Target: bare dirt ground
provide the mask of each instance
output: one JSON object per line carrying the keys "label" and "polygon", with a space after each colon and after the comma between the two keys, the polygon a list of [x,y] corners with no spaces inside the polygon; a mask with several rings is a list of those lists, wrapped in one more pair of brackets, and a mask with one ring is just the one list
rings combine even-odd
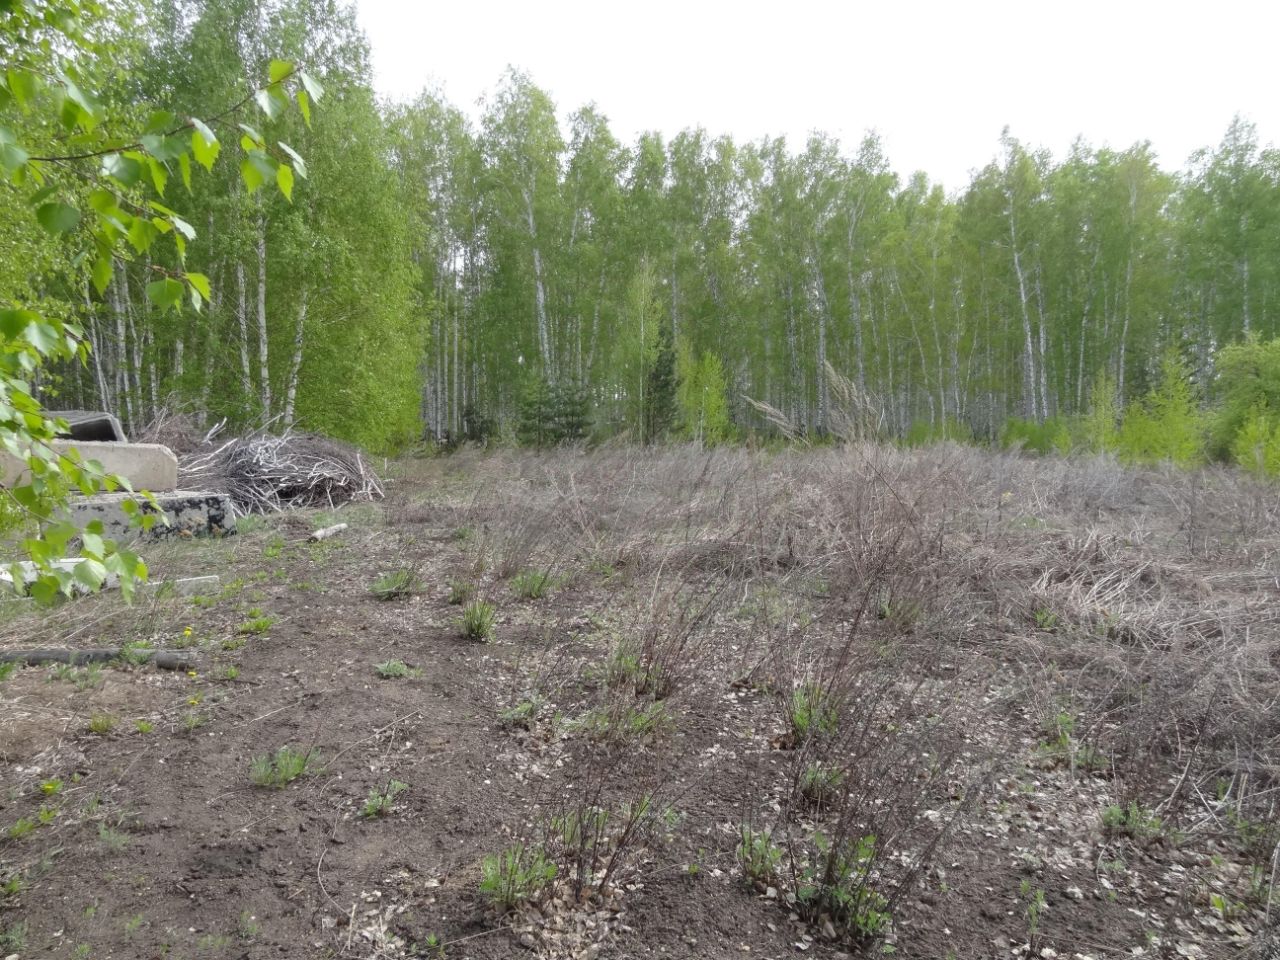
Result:
{"label": "bare dirt ground", "polygon": [[[151,596],[129,608],[108,594],[47,611],[6,605],[0,647],[148,645],[194,651],[195,676],[134,666],[18,668],[0,686],[0,957],[158,958],[387,957],[712,958],[889,955],[914,958],[1274,957],[1280,781],[1280,496],[1235,474],[1131,471],[1103,461],[1037,461],[967,449],[852,447],[778,453],[681,449],[473,453],[392,465],[387,502],[255,519],[227,540],[165,544],[148,552],[154,578],[219,573],[223,587],[212,597]],[[466,637],[460,619],[482,617],[488,603],[495,619],[488,642]],[[346,534],[310,545],[306,533],[340,519]],[[304,770],[282,772],[280,748],[297,750]]]}

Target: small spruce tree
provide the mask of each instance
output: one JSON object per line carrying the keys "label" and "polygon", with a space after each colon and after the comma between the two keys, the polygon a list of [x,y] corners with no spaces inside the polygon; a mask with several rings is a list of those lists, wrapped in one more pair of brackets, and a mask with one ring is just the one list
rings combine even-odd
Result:
{"label": "small spruce tree", "polygon": [[1204,453],[1204,425],[1187,365],[1174,351],[1166,352],[1162,362],[1159,382],[1142,401],[1129,409],[1120,430],[1119,446],[1122,457],[1131,462],[1151,463],[1168,461],[1180,466],[1192,466],[1202,461]]}
{"label": "small spruce tree", "polygon": [[678,378],[677,395],[682,433],[696,442],[710,446],[728,441],[732,436],[732,426],[728,411],[727,384],[720,358],[711,352],[703,353],[699,359],[688,344],[682,342],[677,358]]}
{"label": "small spruce tree", "polygon": [[1271,477],[1280,476],[1280,427],[1268,413],[1263,405],[1257,404],[1239,428],[1231,445],[1231,455],[1234,462],[1249,473],[1259,477]]}
{"label": "small spruce tree", "polygon": [[589,401],[586,389],[576,382],[562,382],[552,387],[549,393],[550,407],[549,412],[552,443],[576,442],[585,437],[589,423]]}
{"label": "small spruce tree", "polygon": [[642,441],[647,444],[657,442],[664,438],[671,429],[675,420],[676,408],[676,356],[669,328],[665,325],[659,329],[657,346],[652,363],[647,372],[647,387],[644,398],[642,430]]}
{"label": "small spruce tree", "polygon": [[570,380],[552,385],[542,375],[531,377],[526,384],[521,396],[516,434],[518,441],[523,445],[541,448],[561,443],[581,440],[586,434],[589,423],[589,400],[586,389]]}
{"label": "small spruce tree", "polygon": [[537,374],[527,381],[520,397],[516,435],[519,442],[524,446],[543,447],[553,443],[553,408],[551,390],[545,378]]}
{"label": "small spruce tree", "polygon": [[1116,384],[1112,377],[1104,371],[1096,376],[1090,390],[1089,406],[1081,418],[1082,443],[1087,450],[1094,453],[1114,452],[1118,449],[1120,436],[1119,429],[1120,414]]}

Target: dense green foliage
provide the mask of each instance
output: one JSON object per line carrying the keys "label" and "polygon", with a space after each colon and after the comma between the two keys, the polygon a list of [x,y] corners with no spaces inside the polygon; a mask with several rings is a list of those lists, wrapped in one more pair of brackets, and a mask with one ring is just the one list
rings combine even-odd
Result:
{"label": "dense green foliage", "polygon": [[[128,486],[73,450],[62,451],[51,443],[64,424],[45,415],[38,397],[59,392],[49,368],[58,362],[77,371],[89,355],[85,332],[77,321],[94,313],[93,295],[119,294],[124,282],[114,283],[117,264],[145,263],[137,281],[150,308],[165,314],[188,298],[195,311],[211,296],[208,276],[188,269],[186,255],[195,228],[163,201],[171,175],[192,191],[192,162],[211,171],[222,146],[210,125],[238,117],[252,99],[267,119],[284,113],[295,96],[304,116],[320,85],[293,63],[271,58],[263,64],[267,82],[208,121],[106,95],[128,85],[127,75],[115,72],[115,57],[136,54],[137,11],[125,4],[110,11],[92,0],[12,0],[1,7],[7,56],[0,87],[0,171],[4,177],[4,228],[13,252],[31,254],[27,275],[6,270],[0,308],[0,448],[21,463],[22,474],[5,486],[5,524],[16,535],[32,565],[14,564],[5,571],[15,585],[29,581],[31,594],[44,602],[79,589],[97,589],[109,575],[117,576],[126,595],[147,570],[139,558],[104,538],[100,520],[78,529],[61,510],[70,492],[91,493]],[[295,173],[305,175],[304,161],[283,140],[271,147],[260,132],[241,122],[241,179],[251,194],[270,177],[288,197]],[[153,262],[152,252],[163,239],[169,252],[166,266]],[[139,500],[125,499],[126,513],[140,514]],[[75,549],[75,562],[61,564]]]}
{"label": "dense green foliage", "polygon": [[[121,146],[112,173],[121,203],[88,199],[100,221],[92,230],[99,249],[103,221],[142,203],[163,218],[124,226],[129,255],[100,257],[93,263],[93,287],[86,290],[77,258],[85,249],[72,243],[50,253],[24,219],[19,196],[9,192],[0,208],[6,236],[34,249],[42,276],[4,276],[3,296],[17,300],[33,281],[60,312],[77,317],[92,348],[88,365],[66,365],[44,393],[60,405],[110,409],[135,431],[175,401],[209,425],[226,416],[233,426],[298,425],[382,449],[401,445],[419,436],[419,376],[428,307],[415,289],[405,200],[387,169],[393,144],[371,90],[367,46],[348,7],[333,0],[151,0],[135,9],[84,7],[105,47],[83,46],[77,61],[100,71],[94,87],[112,148],[125,128],[143,131],[137,145]],[[221,152],[239,140],[242,157],[215,164]],[[281,82],[254,93],[260,78]],[[75,152],[55,139],[51,152]],[[324,109],[313,109],[324,91]]]}
{"label": "dense green foliage", "polygon": [[[1200,389],[1216,389],[1215,348],[1249,333],[1280,334],[1280,156],[1259,146],[1250,125],[1236,121],[1217,150],[1205,150],[1180,176],[1161,171],[1146,143],[1121,151],[1078,145],[1060,162],[1004,136],[998,158],[952,196],[920,175],[901,181],[871,136],[850,156],[819,135],[794,154],[779,140],[741,144],[692,129],[666,142],[651,134],[627,148],[613,137],[598,110],[581,109],[562,130],[551,99],[522,74],[510,73],[474,128],[461,112],[429,94],[392,115],[400,139],[396,170],[419,190],[421,262],[441,302],[427,359],[426,415],[432,432],[457,433],[468,405],[501,422],[515,414],[520,365],[538,364],[552,382],[566,376],[592,391],[595,423],[641,436],[644,355],[656,325],[655,304],[679,351],[685,377],[708,356],[720,365],[726,415],[738,431],[760,426],[744,396],[766,401],[808,431],[827,430],[830,414],[828,363],[880,403],[895,435],[999,437],[1011,416],[1038,424],[1087,412],[1097,383],[1109,383],[1116,417],[1160,380],[1162,352],[1177,348]],[[1098,421],[1091,445],[1112,450],[1116,442]],[[696,417],[683,410],[684,435],[696,435]],[[1035,446],[1062,447],[1051,437]]]}
{"label": "dense green foliage", "polygon": [[[430,92],[410,104],[379,105],[371,93],[368,49],[344,0],[143,0],[96,17],[110,46],[99,88],[110,112],[146,130],[150,110],[182,120],[247,97],[275,62],[303,65],[327,100],[313,118],[306,98],[292,111],[265,93],[259,129],[243,128],[241,165],[221,164],[186,188],[181,229],[201,236],[189,253],[155,240],[93,269],[105,283],[86,289],[73,253],[32,221],[20,192],[5,193],[0,210],[14,254],[0,270],[6,298],[46,297],[50,314],[83,322],[93,359],[42,385],[69,405],[108,406],[136,428],[172,401],[234,426],[303,426],[387,450],[417,438],[510,438],[533,444],[622,435],[644,443],[669,438],[718,443],[769,429],[750,398],[781,412],[802,433],[820,436],[833,430],[834,370],[874,409],[877,429],[910,443],[987,439],[1042,452],[1107,451],[1134,460],[1236,458],[1278,426],[1280,388],[1259,375],[1268,339],[1280,335],[1280,157],[1242,120],[1177,174],[1159,168],[1149,145],[1095,149],[1080,141],[1059,160],[1004,135],[995,160],[950,194],[922,174],[899,178],[873,135],[850,150],[819,134],[797,149],[776,138],[743,144],[696,129],[622,144],[591,105],[560,121],[553,99],[517,70],[503,77],[475,120]],[[193,164],[161,154],[142,158],[132,189],[150,198]],[[220,146],[196,137],[190,159],[211,165]],[[45,229],[71,214],[41,207]],[[163,275],[162,303],[146,296]],[[191,276],[199,297],[180,296]],[[1221,410],[1201,419],[1199,402]]]}

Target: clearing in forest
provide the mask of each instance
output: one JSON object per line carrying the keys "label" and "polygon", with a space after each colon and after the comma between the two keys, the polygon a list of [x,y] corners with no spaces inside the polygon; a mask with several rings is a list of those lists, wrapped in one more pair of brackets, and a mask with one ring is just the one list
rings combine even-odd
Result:
{"label": "clearing in forest", "polygon": [[[94,596],[48,611],[5,605],[0,652],[28,646],[179,648],[194,652],[199,669],[184,674],[131,665],[4,668],[0,695],[0,956],[108,958],[425,957],[949,957],[1268,957],[1265,928],[1275,923],[1280,776],[1280,642],[1275,601],[1279,501],[1273,488],[1229,471],[1134,470],[1103,460],[1036,460],[947,445],[918,450],[854,445],[777,453],[681,448],[475,452],[395,465],[386,502],[250,519],[226,540],[159,544],[147,553],[154,577],[221,574],[217,595],[189,598],[152,594],[128,609],[116,595]],[[342,521],[344,534],[307,544],[309,530]]]}

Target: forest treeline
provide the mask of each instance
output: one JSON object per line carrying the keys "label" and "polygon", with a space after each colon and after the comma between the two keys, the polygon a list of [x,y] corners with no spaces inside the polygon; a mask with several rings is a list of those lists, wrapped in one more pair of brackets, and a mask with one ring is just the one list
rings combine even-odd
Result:
{"label": "forest treeline", "polygon": [[[6,190],[0,211],[12,251],[1,269],[7,297],[37,295],[82,323],[93,345],[90,361],[45,384],[58,404],[110,408],[136,427],[172,402],[238,425],[297,425],[389,450],[425,438],[686,437],[714,442],[768,426],[749,398],[774,406],[802,431],[820,435],[831,426],[832,374],[874,402],[886,433],[903,438],[1010,436],[1043,447],[1131,431],[1158,413],[1159,397],[1180,389],[1194,407],[1247,397],[1231,422],[1267,433],[1269,393],[1249,363],[1272,355],[1265,341],[1280,335],[1280,157],[1241,119],[1179,171],[1163,170],[1146,142],[1119,151],[1078,142],[1058,159],[1003,134],[992,162],[949,191],[921,174],[899,177],[875,134],[851,146],[817,134],[801,145],[774,139],[742,143],[698,129],[620,142],[600,109],[589,105],[566,115],[526,74],[508,71],[476,117],[429,91],[410,103],[379,104],[372,91],[369,51],[350,7],[336,0],[153,0],[117,7],[101,27],[120,33],[109,94],[141,118],[153,107],[199,116],[242,99],[273,56],[304,64],[327,90],[310,126],[295,111],[271,120],[265,136],[298,149],[309,175],[276,192],[250,192],[234,165],[195,182],[181,208],[199,238],[186,263],[210,278],[204,309],[159,310],[144,294],[149,278],[175,266],[160,249],[120,263],[105,297],[62,281],[77,250],[28,226],[22,193]],[[1232,367],[1254,385],[1243,389],[1224,380],[1223,348],[1237,342],[1252,360]],[[1235,441],[1215,420],[1202,451],[1226,456]],[[138,191],[163,190],[163,174],[140,179]]]}

